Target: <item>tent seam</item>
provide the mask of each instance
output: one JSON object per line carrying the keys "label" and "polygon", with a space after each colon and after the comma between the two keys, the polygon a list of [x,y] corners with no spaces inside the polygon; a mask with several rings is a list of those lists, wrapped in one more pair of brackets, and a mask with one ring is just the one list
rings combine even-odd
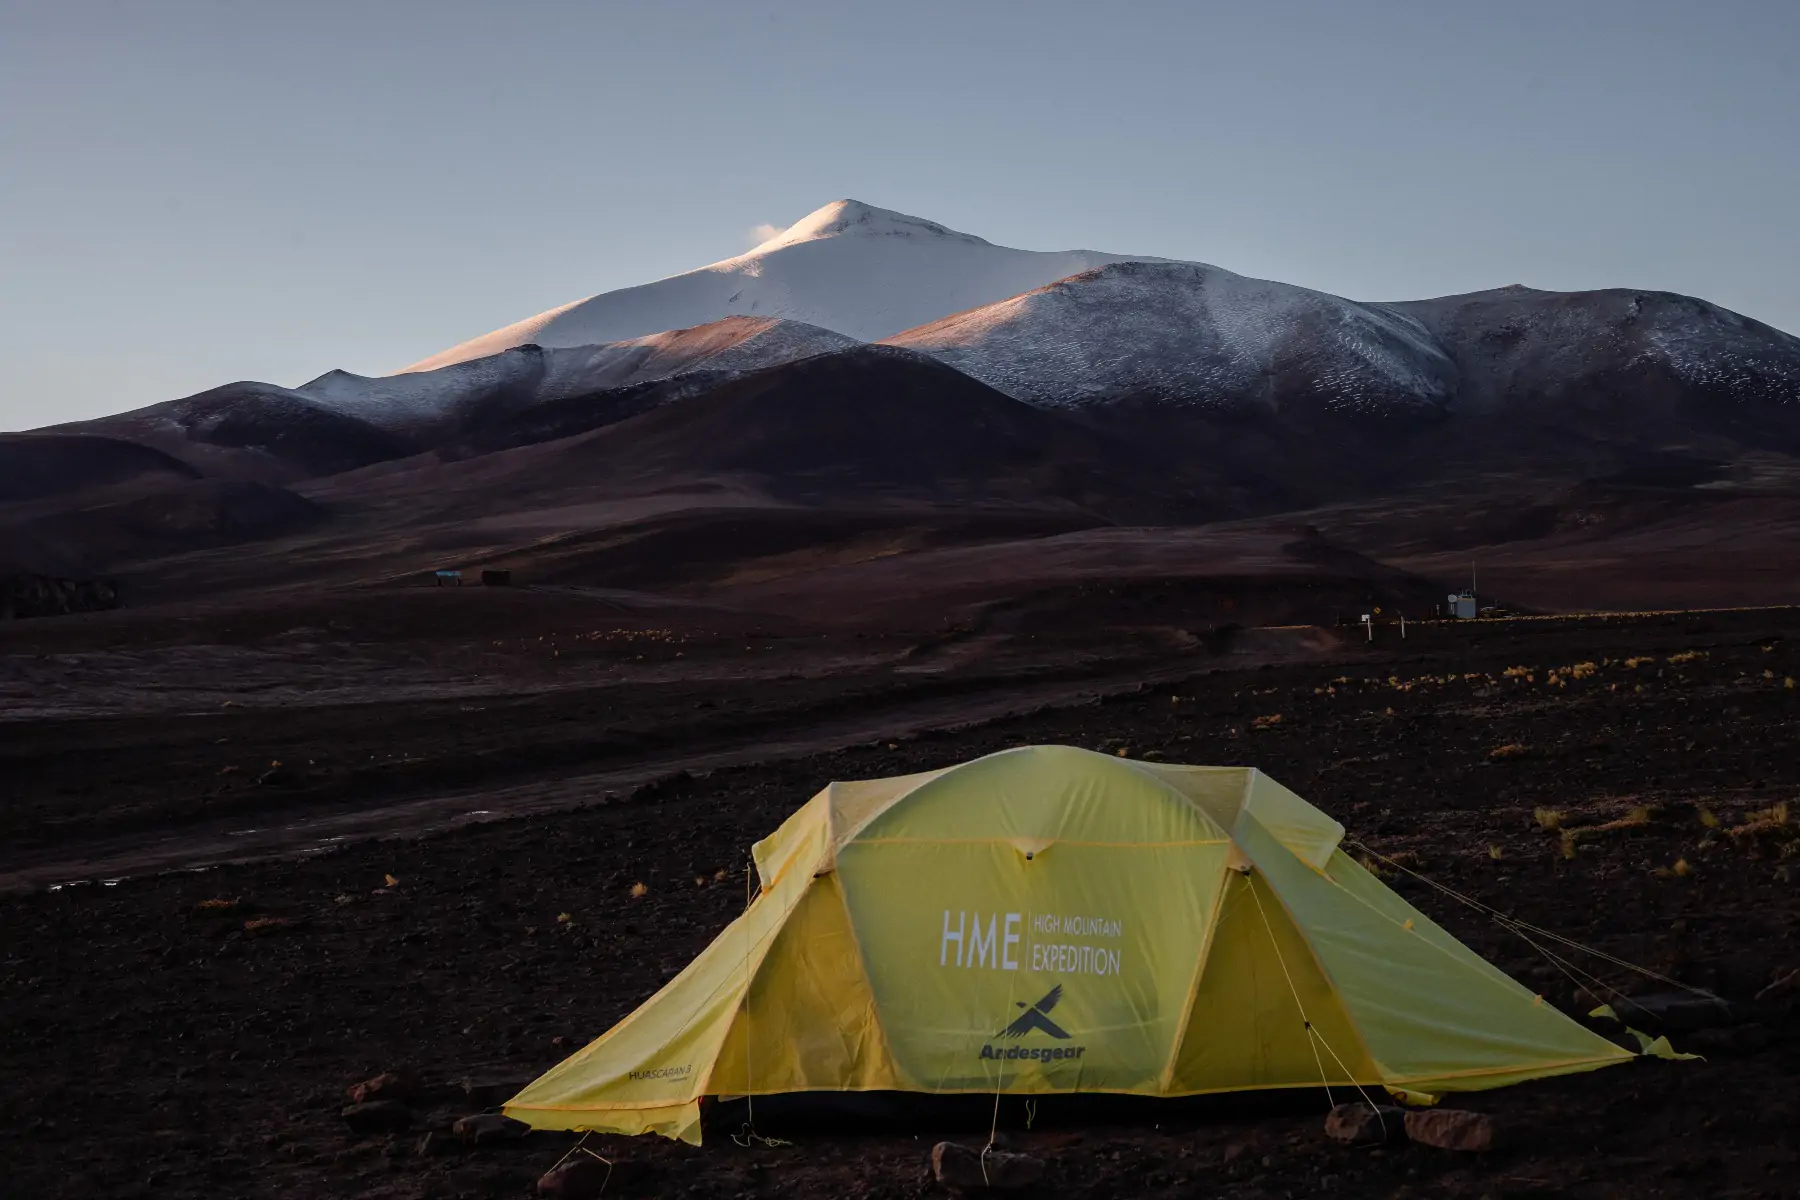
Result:
{"label": "tent seam", "polygon": [[[857,964],[872,1007],[879,1008],[876,992],[869,966],[859,935],[856,922],[848,900],[848,886],[840,871],[835,871],[837,896],[851,943],[855,951]],[[897,1084],[902,1078],[900,1065],[893,1052],[884,1023],[876,1011],[874,1025],[879,1034],[882,1053],[892,1070],[890,1074]]]}
{"label": "tent seam", "polygon": [[[1325,966],[1307,931],[1295,916],[1279,888],[1269,887],[1269,891],[1282,910],[1330,991],[1363,1053],[1365,1061],[1381,1075],[1385,1086],[1388,1073],[1384,1063],[1374,1055],[1372,1048],[1334,976]],[[1307,865],[1270,834],[1280,849],[1304,865]]]}
{"label": "tent seam", "polygon": [[1229,853],[1220,864],[1220,878],[1194,970],[1181,1012],[1181,1026],[1173,1042],[1168,1059],[1160,1076],[1160,1090],[1166,1095],[1173,1081],[1191,1026],[1194,1006],[1208,966],[1217,929],[1222,917],[1232,874]]}

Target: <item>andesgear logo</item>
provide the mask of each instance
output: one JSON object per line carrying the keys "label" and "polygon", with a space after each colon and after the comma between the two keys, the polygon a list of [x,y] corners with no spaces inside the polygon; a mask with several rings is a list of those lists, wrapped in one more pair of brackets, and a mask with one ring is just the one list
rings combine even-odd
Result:
{"label": "andesgear logo", "polygon": [[[1035,1003],[1014,1002],[1026,1011],[997,1033],[996,1038],[1017,1040],[1034,1031],[1043,1033],[1054,1039],[1067,1041],[1072,1036],[1047,1015],[1061,1000],[1064,988],[1059,984]],[[980,1052],[981,1059],[1020,1060],[1048,1062],[1081,1057],[1085,1052],[1086,1046],[1062,1047],[1010,1046],[998,1049],[990,1044],[984,1044]]]}
{"label": "andesgear logo", "polygon": [[1019,1038],[1034,1029],[1045,1033],[1054,1038],[1066,1040],[1070,1035],[1045,1015],[1060,1002],[1063,991],[1062,985],[1058,984],[1040,1000],[1028,1006],[1021,1002],[1014,1002],[1018,1007],[1025,1008],[1026,1012],[994,1036],[1005,1038]]}

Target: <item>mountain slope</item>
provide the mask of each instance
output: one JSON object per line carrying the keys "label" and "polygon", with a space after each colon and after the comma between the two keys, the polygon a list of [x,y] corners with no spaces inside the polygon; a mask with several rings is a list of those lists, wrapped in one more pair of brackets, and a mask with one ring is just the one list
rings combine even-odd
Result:
{"label": "mountain slope", "polygon": [[888,346],[859,346],[725,379],[706,389],[585,434],[489,455],[445,469],[441,489],[458,494],[504,495],[510,504],[528,507],[560,495],[650,496],[694,487],[757,491],[785,503],[810,505],[973,504],[1089,512],[1110,520],[1159,522],[1208,519],[1237,510],[1237,497],[1202,468],[1160,463],[1155,454],[1013,399],[927,356]]}
{"label": "mountain slope", "polygon": [[952,312],[991,303],[1078,272],[1133,257],[1087,251],[1035,252],[1001,247],[931,222],[843,199],[824,206],[746,254],[651,283],[592,296],[482,335],[413,364],[407,371],[424,371],[491,355],[522,344],[563,347],[615,342],[734,316],[777,317],[812,324],[858,340],[876,340]]}
{"label": "mountain slope", "polygon": [[1457,372],[1448,355],[1420,322],[1405,315],[1293,286],[1248,278],[1200,264],[1131,262],[1109,265],[985,307],[958,313],[886,339],[888,343],[926,352],[1021,399],[1044,406],[1089,407],[1123,399],[1220,411],[1306,407],[1340,415],[1436,417],[1454,393]]}
{"label": "mountain slope", "polygon": [[351,413],[329,409],[304,393],[264,383],[240,381],[181,399],[95,420],[55,428],[59,432],[103,434],[154,448],[189,463],[208,475],[281,481],[345,471],[415,452],[414,444]]}
{"label": "mountain slope", "polygon": [[766,318],[734,317],[690,328],[673,329],[625,341],[548,349],[533,343],[430,370],[373,378],[335,370],[295,390],[323,407],[432,441],[476,426],[490,426],[528,408],[698,371],[720,374],[752,370],[857,344],[853,339],[798,322]]}
{"label": "mountain slope", "polygon": [[1457,386],[1453,406],[1459,416],[1485,416],[1554,424],[1600,437],[1641,439],[1698,432],[1750,442],[1767,449],[1800,451],[1800,339],[1702,300],[1668,293],[1617,289],[1562,293],[1510,286],[1492,291],[1382,306],[1417,320],[1443,345],[1456,364]]}
{"label": "mountain slope", "polygon": [[144,479],[166,482],[188,480],[199,474],[190,465],[170,455],[134,442],[91,434],[40,432],[0,435],[0,504],[64,495]]}

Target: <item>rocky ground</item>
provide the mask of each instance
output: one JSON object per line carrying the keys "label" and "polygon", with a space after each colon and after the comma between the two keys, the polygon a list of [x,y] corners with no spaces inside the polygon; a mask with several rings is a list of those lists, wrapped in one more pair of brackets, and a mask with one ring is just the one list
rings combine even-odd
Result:
{"label": "rocky ground", "polygon": [[[1417,626],[1408,639],[1286,661],[1206,653],[1089,664],[1026,704],[989,703],[1045,684],[1055,670],[934,680],[932,701],[875,736],[852,720],[925,686],[869,647],[729,640],[731,660],[772,664],[717,679],[574,686],[552,672],[459,660],[471,689],[451,699],[409,693],[397,658],[380,701],[201,702],[36,714],[0,723],[7,844],[0,863],[17,890],[0,900],[0,1192],[22,1196],[523,1196],[573,1142],[556,1134],[467,1148],[448,1131],[629,1013],[743,906],[746,850],[826,781],[915,771],[1023,743],[1069,743],[1143,758],[1257,765],[1341,819],[1367,849],[1532,922],[1744,1005],[1732,1025],[1674,1035],[1705,1061],[1642,1063],[1453,1101],[1493,1115],[1502,1140],[1489,1154],[1456,1154],[1419,1146],[1350,1150],[1323,1137],[1323,1094],[1098,1109],[1045,1101],[1033,1118],[1008,1103],[998,1115],[1007,1143],[1047,1161],[1042,1193],[1065,1196],[1764,1197],[1796,1195],[1800,1031],[1778,982],[1800,964],[1800,828],[1786,807],[1800,798],[1800,621],[1788,611]],[[607,1195],[893,1197],[935,1194],[926,1159],[939,1137],[985,1141],[989,1113],[884,1109],[835,1122],[764,1106],[756,1130],[781,1141],[733,1141],[745,1114],[715,1111],[702,1149],[649,1140],[589,1142],[619,1166]],[[208,825],[428,798],[448,790],[519,787],[609,771],[635,782],[562,793],[527,815],[402,839],[339,841],[260,861],[54,886],[28,869],[88,855],[99,837],[173,846],[172,864]],[[1387,868],[1393,885],[1477,948],[1572,1012],[1594,1003],[1555,963],[1403,872]],[[415,1074],[402,1129],[358,1135],[342,1119],[349,1085],[393,1069]],[[50,624],[7,647],[15,673],[55,655],[87,655]],[[1666,988],[1577,954],[1572,962],[1629,993]],[[180,654],[160,635],[106,652]],[[678,652],[644,639],[618,659]]]}

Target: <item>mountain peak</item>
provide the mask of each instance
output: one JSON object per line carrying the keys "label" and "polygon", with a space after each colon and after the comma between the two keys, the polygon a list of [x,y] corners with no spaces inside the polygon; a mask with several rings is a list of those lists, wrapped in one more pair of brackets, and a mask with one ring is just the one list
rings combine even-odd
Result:
{"label": "mountain peak", "polygon": [[955,231],[931,221],[870,205],[854,199],[840,199],[820,207],[758,247],[758,251],[771,250],[807,242],[846,237],[900,237],[926,239],[948,239],[976,245],[989,245],[984,239]]}

